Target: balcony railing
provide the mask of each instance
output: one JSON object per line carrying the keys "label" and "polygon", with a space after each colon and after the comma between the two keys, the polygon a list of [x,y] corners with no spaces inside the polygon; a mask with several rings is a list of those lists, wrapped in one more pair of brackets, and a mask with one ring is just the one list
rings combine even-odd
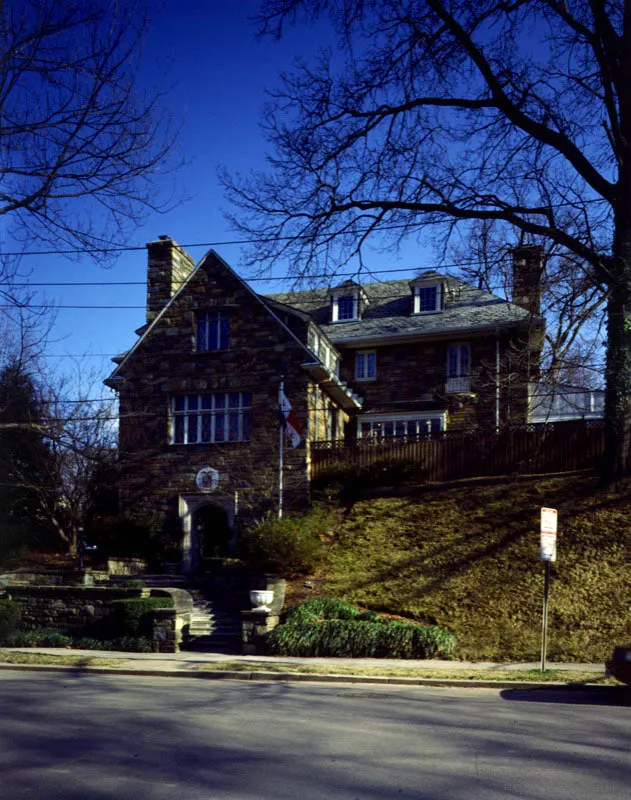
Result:
{"label": "balcony railing", "polygon": [[459,376],[447,377],[445,388],[446,393],[471,393],[471,377],[467,375],[465,376]]}

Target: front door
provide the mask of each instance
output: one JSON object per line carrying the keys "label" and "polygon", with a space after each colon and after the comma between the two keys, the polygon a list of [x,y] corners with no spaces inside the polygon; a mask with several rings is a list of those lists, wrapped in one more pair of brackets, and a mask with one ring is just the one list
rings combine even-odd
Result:
{"label": "front door", "polygon": [[197,570],[202,569],[205,559],[228,556],[228,547],[231,536],[228,515],[224,509],[211,503],[200,507],[194,512],[192,522],[192,569]]}

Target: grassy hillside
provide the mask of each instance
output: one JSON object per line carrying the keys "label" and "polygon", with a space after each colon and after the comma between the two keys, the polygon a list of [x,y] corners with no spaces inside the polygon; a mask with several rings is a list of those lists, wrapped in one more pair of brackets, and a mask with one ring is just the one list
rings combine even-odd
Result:
{"label": "grassy hillside", "polygon": [[457,634],[459,658],[507,660],[539,658],[544,566],[539,559],[539,509],[543,505],[559,509],[558,560],[551,568],[549,659],[603,661],[615,644],[631,638],[631,484],[617,491],[603,490],[596,478],[571,477],[460,484],[439,488],[417,488],[402,496],[383,496],[360,500],[349,509],[341,522],[319,593],[351,601],[362,606],[444,626]]}

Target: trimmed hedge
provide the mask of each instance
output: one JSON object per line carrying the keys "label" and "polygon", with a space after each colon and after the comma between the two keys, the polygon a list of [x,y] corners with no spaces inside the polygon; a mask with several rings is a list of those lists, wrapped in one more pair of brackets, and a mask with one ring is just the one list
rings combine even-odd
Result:
{"label": "trimmed hedge", "polygon": [[51,647],[107,651],[146,652],[152,652],[152,643],[148,638],[123,636],[112,640],[89,637],[73,638],[56,630],[42,628],[29,631],[18,631],[10,635],[4,643],[9,646],[16,647]]}
{"label": "trimmed hedge", "polygon": [[20,604],[14,601],[7,599],[2,599],[0,602],[0,645],[5,643],[17,629],[20,620],[21,612]]}
{"label": "trimmed hedge", "polygon": [[288,612],[285,623],[279,626],[268,634],[266,642],[270,652],[282,655],[309,657],[319,656],[340,657],[372,657],[410,659],[432,658],[451,655],[455,647],[455,639],[450,632],[437,626],[427,626],[404,622],[381,616],[373,612],[365,612],[347,603],[330,599],[308,601]]}
{"label": "trimmed hedge", "polygon": [[152,627],[153,611],[156,609],[173,608],[173,598],[167,597],[151,597],[147,598],[136,598],[116,600],[111,603],[113,612],[108,621],[112,637],[143,637],[152,638],[153,634]]}

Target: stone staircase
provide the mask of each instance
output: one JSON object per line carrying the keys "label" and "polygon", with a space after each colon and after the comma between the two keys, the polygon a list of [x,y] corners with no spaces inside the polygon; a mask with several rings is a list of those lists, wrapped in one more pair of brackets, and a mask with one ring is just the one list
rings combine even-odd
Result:
{"label": "stone staircase", "polygon": [[193,609],[189,634],[189,639],[184,649],[209,652],[232,653],[237,654],[241,652],[241,604],[236,608],[227,603],[225,598],[214,598],[210,599],[205,590],[191,587],[187,590],[193,598]]}
{"label": "stone staircase", "polygon": [[189,650],[235,654],[241,653],[241,610],[250,608],[249,599],[250,576],[247,570],[239,565],[224,566],[219,562],[208,567],[205,575],[192,578],[171,575],[151,576],[150,586],[169,586],[186,590],[193,597],[193,607],[188,641],[183,648]]}

